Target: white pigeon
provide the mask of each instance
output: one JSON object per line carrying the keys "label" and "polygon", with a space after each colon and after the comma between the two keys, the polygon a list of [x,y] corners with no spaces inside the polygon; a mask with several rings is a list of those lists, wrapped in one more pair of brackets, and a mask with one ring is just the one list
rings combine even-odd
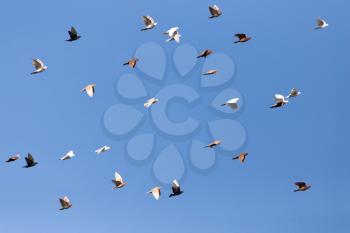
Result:
{"label": "white pigeon", "polygon": [[323,29],[327,27],[328,25],[328,23],[324,20],[320,18],[318,18],[316,22],[317,26],[316,25],[315,29]]}
{"label": "white pigeon", "polygon": [[168,42],[174,40],[178,43],[180,42],[180,38],[181,36],[178,30],[179,30],[179,27],[174,27],[165,32],[163,33],[169,36],[169,39],[165,40]]}
{"label": "white pigeon", "polygon": [[299,91],[295,88],[294,88],[292,89],[291,90],[288,96],[285,97],[288,99],[294,97],[296,97],[300,95],[302,93]]}
{"label": "white pigeon", "polygon": [[238,103],[240,99],[238,98],[234,98],[227,101],[227,102],[221,105],[222,106],[226,106],[226,105],[230,107],[235,110],[238,109]]}
{"label": "white pigeon", "polygon": [[111,147],[110,147],[106,145],[102,147],[96,150],[95,149],[95,153],[99,155],[100,154],[105,152],[111,149]]}
{"label": "white pigeon", "polygon": [[155,187],[151,189],[148,193],[148,194],[152,194],[152,195],[156,200],[160,200],[159,199],[161,195],[161,188],[159,187]]}
{"label": "white pigeon", "polygon": [[142,31],[147,30],[154,28],[157,24],[157,22],[155,22],[155,21],[151,16],[147,15],[148,16],[142,16],[143,22],[144,20],[145,27],[141,29]]}
{"label": "white pigeon", "polygon": [[148,100],[146,100],[148,101],[144,103],[144,107],[147,108],[148,108],[152,105],[160,101],[158,100],[160,99],[158,99],[154,97],[152,98]]}
{"label": "white pigeon", "polygon": [[60,158],[60,160],[67,160],[72,158],[76,155],[75,154],[71,149],[67,154]]}
{"label": "white pigeon", "polygon": [[35,68],[35,72],[34,70],[31,74],[35,74],[40,73],[46,70],[48,67],[44,65],[44,63],[39,59],[33,59],[32,63]]}
{"label": "white pigeon", "polygon": [[212,18],[219,17],[222,13],[220,9],[217,5],[212,5],[214,6],[209,6],[209,10],[211,15],[209,18]]}
{"label": "white pigeon", "polygon": [[279,94],[275,94],[275,104],[270,107],[271,108],[277,108],[282,106],[288,103],[289,101],[285,99],[285,97],[283,95]]}
{"label": "white pigeon", "polygon": [[86,92],[89,97],[93,97],[93,96],[95,92],[95,88],[96,84],[90,84],[86,86],[81,90],[79,91],[82,92]]}

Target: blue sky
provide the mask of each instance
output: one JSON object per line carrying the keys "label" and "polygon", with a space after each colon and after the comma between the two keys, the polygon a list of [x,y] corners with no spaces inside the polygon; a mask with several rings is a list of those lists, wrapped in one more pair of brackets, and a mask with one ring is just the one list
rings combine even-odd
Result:
{"label": "blue sky", "polygon": [[[345,0],[293,1],[252,0],[218,1],[121,1],[35,1],[4,0],[1,5],[2,36],[1,40],[2,88],[0,95],[3,110],[0,117],[1,159],[20,152],[22,159],[14,164],[0,164],[2,190],[0,196],[3,201],[0,213],[0,230],[7,233],[32,232],[134,232],[146,231],[161,232],[217,232],[304,233],[348,232],[350,211],[348,198],[350,194],[347,143],[349,111],[346,104],[349,83],[348,56],[350,34],[347,23],[350,2]],[[165,194],[159,202],[146,195],[147,190],[159,183],[152,173],[152,160],[141,164],[132,162],[125,155],[124,140],[117,140],[105,133],[102,122],[104,111],[120,100],[115,94],[115,84],[119,77],[131,70],[120,65],[133,56],[137,47],[148,41],[159,43],[169,58],[178,45],[174,43],[165,43],[166,37],[160,33],[174,26],[181,26],[182,44],[190,44],[199,50],[209,48],[226,54],[234,60],[236,69],[233,86],[244,96],[244,109],[239,115],[239,120],[247,131],[248,139],[243,148],[250,153],[245,165],[231,161],[231,156],[220,156],[211,172],[193,172],[190,168],[181,182],[186,193],[175,199],[168,199],[169,185],[161,184]],[[302,95],[283,108],[270,110],[274,93],[287,93],[293,86],[302,90]],[[149,32],[139,32],[142,25],[140,15],[151,14],[160,25]],[[36,76],[30,76],[32,58],[41,58],[47,65],[49,70]],[[121,190],[111,191],[113,174],[116,169],[127,179],[128,185]],[[222,17],[209,21],[207,7],[212,4],[218,4],[224,11]],[[293,193],[293,181],[308,181],[313,186],[307,193]],[[26,152],[31,152],[40,164],[36,168],[22,169]],[[83,37],[74,43],[66,43],[67,31],[73,24]],[[88,83],[97,83],[95,98],[90,99],[78,91]],[[245,32],[254,38],[246,44],[233,44],[233,33]],[[60,213],[58,198],[68,194],[74,207]],[[326,30],[313,31],[317,16],[326,19],[330,26]],[[105,144],[110,145],[113,150],[99,157],[94,154],[94,150]],[[73,160],[61,162],[57,159],[71,149],[78,155]],[[207,113],[202,112],[204,120]]]}

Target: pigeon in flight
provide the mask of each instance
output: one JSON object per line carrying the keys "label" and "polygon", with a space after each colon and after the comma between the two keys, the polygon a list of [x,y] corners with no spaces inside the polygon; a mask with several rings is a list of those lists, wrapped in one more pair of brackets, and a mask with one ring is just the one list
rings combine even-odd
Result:
{"label": "pigeon in flight", "polygon": [[218,17],[222,15],[222,13],[220,9],[217,5],[212,5],[214,6],[209,6],[209,11],[211,15],[209,18],[213,18]]}
{"label": "pigeon in flight", "polygon": [[125,186],[126,184],[123,180],[123,179],[119,173],[117,172],[115,172],[115,179],[111,181],[114,183],[115,187],[111,188],[114,189],[121,188]]}
{"label": "pigeon in flight", "polygon": [[35,68],[35,70],[30,74],[34,75],[32,74],[37,74],[42,72],[46,70],[48,67],[44,65],[44,63],[39,59],[34,59],[33,58],[32,63]]}
{"label": "pigeon in flight", "polygon": [[132,68],[135,68],[136,65],[139,60],[140,59],[134,58],[132,58],[132,59],[123,64],[124,65],[128,65]]}
{"label": "pigeon in flight", "polygon": [[75,155],[75,154],[71,149],[67,154],[60,158],[60,160],[68,160],[74,157]]}
{"label": "pigeon in flight", "polygon": [[213,69],[208,71],[204,73],[202,74],[204,75],[213,75],[219,72],[218,71],[218,70]]}
{"label": "pigeon in flight", "polygon": [[232,108],[234,110],[238,109],[238,103],[240,99],[238,98],[234,98],[227,101],[227,102],[221,105],[222,106],[228,106]]}
{"label": "pigeon in flight", "polygon": [[81,94],[82,92],[86,92],[89,97],[93,97],[93,96],[95,92],[95,88],[96,84],[90,84],[84,87],[84,88],[80,90]]}
{"label": "pigeon in flight", "polygon": [[221,141],[219,140],[215,140],[203,148],[213,148],[220,145],[221,143]]}
{"label": "pigeon in flight", "polygon": [[290,92],[288,96],[285,97],[288,99],[294,97],[296,97],[300,95],[302,93],[295,88],[293,88]]}
{"label": "pigeon in flight", "polygon": [[99,155],[100,154],[106,152],[112,148],[106,145],[102,147],[96,150],[95,149],[95,153]]}
{"label": "pigeon in flight", "polygon": [[151,189],[148,193],[148,194],[152,194],[152,195],[156,200],[160,200],[159,199],[161,195],[161,188],[159,187],[155,187]]}
{"label": "pigeon in flight", "polygon": [[236,37],[239,39],[233,43],[241,43],[249,41],[249,40],[252,38],[245,35],[247,34],[239,33],[234,35],[236,36],[234,37]]}
{"label": "pigeon in flight", "polygon": [[248,153],[244,152],[241,153],[237,156],[234,157],[233,160],[238,160],[242,163],[244,163],[245,160],[248,155]]}
{"label": "pigeon in flight", "polygon": [[70,30],[68,32],[70,38],[67,40],[65,41],[71,42],[79,39],[80,38],[81,38],[80,34],[79,36],[77,30],[72,26]]}
{"label": "pigeon in flight", "polygon": [[319,29],[323,29],[327,27],[328,25],[328,23],[324,20],[320,18],[319,17],[316,21],[316,25],[317,25],[315,28],[315,30]]}
{"label": "pigeon in flight", "polygon": [[289,101],[285,99],[285,97],[284,96],[280,94],[276,94],[275,97],[275,104],[270,107],[271,108],[277,108],[282,106],[288,103]]}
{"label": "pigeon in flight", "polygon": [[148,101],[144,103],[144,107],[147,108],[148,108],[152,105],[160,101],[158,100],[160,99],[158,99],[154,97],[152,98],[148,100],[146,100]]}
{"label": "pigeon in flight", "polygon": [[60,204],[61,204],[61,208],[58,210],[63,210],[68,209],[72,207],[72,205],[68,197],[66,196],[62,197],[64,198],[59,198]]}
{"label": "pigeon in flight", "polygon": [[165,32],[163,33],[169,36],[169,37],[170,38],[165,41],[168,42],[174,40],[178,43],[180,42],[180,38],[181,36],[178,30],[179,30],[179,27],[174,27]]}
{"label": "pigeon in flight", "polygon": [[29,152],[26,158],[25,156],[25,158],[27,165],[23,167],[25,168],[28,168],[36,166],[38,163],[37,161],[36,163],[33,157]]}
{"label": "pigeon in flight", "polygon": [[213,53],[213,51],[208,49],[203,51],[196,57],[199,58],[203,58],[201,57],[205,58],[211,54]]}
{"label": "pigeon in flight", "polygon": [[21,155],[18,154],[14,155],[10,157],[5,161],[6,163],[13,162],[19,159],[21,157],[19,156]]}
{"label": "pigeon in flight", "polygon": [[304,182],[295,182],[294,184],[298,187],[295,191],[294,189],[294,192],[305,191],[309,189],[310,188],[312,187]]}
{"label": "pigeon in flight", "polygon": [[144,20],[145,27],[141,29],[141,31],[148,30],[153,28],[157,25],[157,21],[156,23],[155,20],[150,16],[142,16],[143,22]]}
{"label": "pigeon in flight", "polygon": [[181,189],[179,184],[177,180],[174,180],[172,183],[172,193],[168,196],[171,197],[177,196],[182,194],[184,192]]}

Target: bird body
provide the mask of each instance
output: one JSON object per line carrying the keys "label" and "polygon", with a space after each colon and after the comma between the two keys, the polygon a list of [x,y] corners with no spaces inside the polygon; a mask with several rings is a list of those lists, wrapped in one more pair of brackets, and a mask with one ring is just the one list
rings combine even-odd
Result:
{"label": "bird body", "polygon": [[172,193],[168,196],[171,197],[177,196],[182,194],[184,192],[181,189],[179,184],[177,180],[174,180],[172,183]]}
{"label": "bird body", "polygon": [[238,98],[235,98],[231,99],[225,103],[220,106],[228,106],[232,108],[234,110],[238,109],[238,103],[240,99]]}
{"label": "bird body", "polygon": [[32,63],[35,68],[35,70],[30,74],[34,75],[32,74],[37,74],[45,71],[48,67],[44,65],[44,63],[39,59],[34,59],[33,58]]}
{"label": "bird body", "polygon": [[218,17],[222,15],[222,13],[220,9],[217,5],[212,5],[214,6],[209,6],[209,11],[211,15],[209,18],[213,18]]}
{"label": "bird body", "polygon": [[237,156],[232,159],[234,160],[238,160],[242,163],[244,163],[245,160],[248,155],[248,153],[244,152],[241,153]]}
{"label": "bird body", "polygon": [[59,198],[60,204],[61,204],[61,208],[58,210],[63,210],[68,209],[72,207],[72,205],[68,197],[66,196],[62,198]]}
{"label": "bird body", "polygon": [[95,88],[96,84],[90,84],[84,87],[84,88],[79,91],[82,92],[86,92],[89,97],[93,97],[93,96],[95,92]]}
{"label": "bird body", "polygon": [[165,32],[163,33],[169,36],[169,37],[170,38],[165,41],[168,42],[174,40],[178,43],[180,42],[180,38],[181,36],[178,30],[179,30],[179,27],[174,27]]}
{"label": "bird body", "polygon": [[141,31],[148,30],[154,28],[157,24],[151,16],[147,15],[148,16],[142,16],[143,22],[144,20],[145,27],[141,29]]}
{"label": "bird body", "polygon": [[275,104],[270,107],[271,108],[277,108],[282,106],[288,103],[289,101],[285,99],[285,97],[283,95],[279,94],[275,94]]}
{"label": "bird body", "polygon": [[13,162],[19,159],[20,157],[20,155],[18,154],[11,156],[5,161],[6,163]]}
{"label": "bird body", "polygon": [[27,165],[23,167],[25,168],[28,168],[36,166],[36,165],[39,163],[35,161],[33,155],[32,157],[31,153],[28,153],[27,157],[25,157],[25,158]]}
{"label": "bird body", "polygon": [[154,97],[152,98],[148,100],[146,100],[148,101],[144,103],[144,107],[147,108],[148,108],[152,105],[160,101],[158,100],[160,99],[158,99]]}
{"label": "bird body", "polygon": [[151,189],[148,193],[148,194],[152,194],[152,195],[156,200],[160,200],[159,199],[161,195],[161,188],[159,187],[155,187]]}
{"label": "bird body", "polygon": [[74,151],[70,150],[67,154],[60,158],[60,160],[67,160],[73,158],[75,155]]}
{"label": "bird body", "polygon": [[203,148],[209,148],[207,147],[212,148],[213,148],[220,145],[221,143],[221,141],[219,140],[215,140]]}
{"label": "bird body", "polygon": [[203,51],[196,57],[199,58],[204,57],[205,58],[211,54],[213,53],[213,51],[208,49]]}
{"label": "bird body", "polygon": [[312,187],[304,182],[295,182],[294,184],[298,187],[295,191],[294,189],[294,192],[306,191],[307,190],[311,188]]}
{"label": "bird body", "polygon": [[233,43],[243,43],[248,41],[252,38],[250,37],[249,37],[245,34],[241,33],[238,33],[234,35],[239,39]]}
{"label": "bird body", "polygon": [[70,30],[69,29],[68,33],[70,37],[70,38],[65,41],[71,42],[77,40],[81,38],[80,34],[79,36],[77,30],[72,26]]}
{"label": "bird body", "polygon": [[111,149],[112,148],[106,145],[96,150],[95,151],[96,154],[100,154],[105,152]]}
{"label": "bird body", "polygon": [[121,176],[118,172],[115,172],[115,176],[114,180],[111,181],[113,182],[115,186],[111,189],[116,189],[124,187],[126,184],[123,180],[123,178]]}

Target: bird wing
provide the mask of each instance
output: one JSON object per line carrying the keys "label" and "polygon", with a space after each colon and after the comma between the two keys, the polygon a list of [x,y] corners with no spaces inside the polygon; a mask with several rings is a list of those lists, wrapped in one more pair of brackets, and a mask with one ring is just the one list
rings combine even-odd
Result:
{"label": "bird wing", "polygon": [[182,190],[180,190],[180,186],[177,181],[178,180],[174,180],[172,184],[172,189],[173,193],[178,193]]}
{"label": "bird wing", "polygon": [[153,197],[157,200],[159,199],[161,194],[160,189],[159,187],[156,187],[152,189],[148,192],[151,193]]}
{"label": "bird wing", "polygon": [[306,183],[304,182],[295,182],[294,184],[300,188],[304,187],[305,185],[306,187]]}
{"label": "bird wing", "polygon": [[123,180],[121,176],[118,172],[115,172],[115,181],[118,182],[123,183]]}
{"label": "bird wing", "polygon": [[28,155],[25,159],[28,165],[33,164],[34,163],[34,159],[32,155],[29,153],[28,154]]}
{"label": "bird wing", "polygon": [[146,26],[148,26],[152,25],[154,21],[152,17],[150,16],[142,16],[144,22]]}
{"label": "bird wing", "polygon": [[323,20],[319,18],[317,20],[317,26],[321,27],[327,23]]}
{"label": "bird wing", "polygon": [[246,38],[246,34],[240,33],[234,35],[236,36],[236,37],[241,40],[242,39]]}
{"label": "bird wing", "polygon": [[88,86],[85,88],[85,89],[89,97],[93,97],[94,93],[94,86],[90,86],[92,85]]}
{"label": "bird wing", "polygon": [[212,16],[213,15],[217,15],[217,12],[218,14],[216,7],[215,9],[215,5],[213,6],[209,6],[209,10]]}
{"label": "bird wing", "polygon": [[70,31],[71,33],[68,33],[71,35],[72,32],[72,34],[76,36],[78,33],[76,29],[72,26]]}
{"label": "bird wing", "polygon": [[275,101],[278,102],[283,102],[284,100],[284,96],[280,94],[275,94]]}
{"label": "bird wing", "polygon": [[35,68],[38,69],[44,66],[43,62],[39,59],[33,59],[32,63]]}

